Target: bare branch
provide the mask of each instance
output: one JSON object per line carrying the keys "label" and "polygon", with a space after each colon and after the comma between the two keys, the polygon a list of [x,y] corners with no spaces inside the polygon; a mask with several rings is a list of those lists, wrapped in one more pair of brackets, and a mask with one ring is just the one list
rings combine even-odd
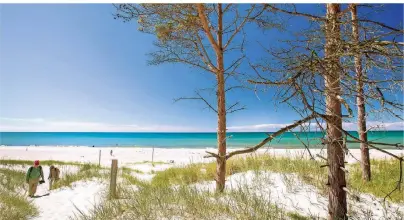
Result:
{"label": "bare branch", "polygon": [[277,11],[292,15],[304,16],[305,17],[309,18],[313,20],[317,20],[324,21],[326,20],[326,18],[313,15],[305,13],[298,12],[297,13],[296,8],[293,12],[291,11],[284,10],[273,6],[269,4],[265,4],[265,8],[266,7],[274,11]]}
{"label": "bare branch", "polygon": [[296,138],[302,143],[308,152],[310,156],[311,160],[315,160],[312,154],[311,153],[311,152],[308,146],[302,141],[298,135],[295,134],[297,133],[293,133]]}
{"label": "bare branch", "polygon": [[398,32],[403,32],[402,28],[401,30],[387,25],[383,23],[372,20],[364,19],[358,19],[358,21],[362,22],[375,24],[385,28],[388,29]]}
{"label": "bare branch", "polygon": [[175,99],[174,98],[174,102],[177,102],[183,100],[202,100],[207,106],[209,108],[215,112],[217,113],[217,110],[204,98],[198,93],[196,93],[197,97],[186,97]]}
{"label": "bare branch", "polygon": [[[246,16],[238,27],[237,27],[228,40],[225,44],[223,48],[223,50],[227,50],[225,49],[229,46],[233,39],[240,31],[244,26],[245,24],[249,19],[250,14],[254,11],[255,7],[255,5],[254,4],[248,12]],[[259,13],[261,14],[264,10],[263,10]]]}
{"label": "bare branch", "polygon": [[240,150],[233,151],[227,154],[226,156],[226,160],[233,156],[240,154],[250,153],[256,151],[267,143],[274,139],[276,137],[284,133],[285,132],[295,128],[300,125],[309,121],[319,116],[315,114],[313,114],[290,125],[283,128],[272,134],[268,137],[262,141],[258,144],[253,147],[248,148]]}

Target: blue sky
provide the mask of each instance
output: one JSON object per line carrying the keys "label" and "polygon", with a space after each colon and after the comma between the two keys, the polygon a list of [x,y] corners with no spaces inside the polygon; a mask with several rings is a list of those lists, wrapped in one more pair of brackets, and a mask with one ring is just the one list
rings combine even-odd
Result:
{"label": "blue sky", "polygon": [[[0,5],[0,131],[215,131],[217,120],[215,113],[206,109],[203,103],[195,101],[184,101],[173,104],[173,99],[183,96],[192,96],[195,89],[213,86],[214,80],[213,75],[179,64],[167,64],[159,66],[147,66],[147,53],[155,50],[153,44],[154,36],[140,33],[134,23],[126,23],[113,19],[114,7],[108,4],[92,5],[87,4],[73,5]],[[241,131],[252,131],[259,130],[270,131],[299,118],[291,109],[285,106],[274,107],[270,94],[259,94],[259,100],[253,92],[245,91],[237,91],[229,95],[229,100],[239,100],[247,106],[247,110],[229,115],[227,121],[230,130]],[[387,5],[387,12],[377,16],[389,24],[398,24],[403,16],[402,5]],[[256,33],[257,38],[282,39],[282,33],[273,32],[263,35],[260,30],[252,29],[250,34]],[[402,122],[387,121],[390,129],[403,128]],[[304,9],[309,11],[314,7],[306,5]],[[292,25],[304,25],[295,21]]]}

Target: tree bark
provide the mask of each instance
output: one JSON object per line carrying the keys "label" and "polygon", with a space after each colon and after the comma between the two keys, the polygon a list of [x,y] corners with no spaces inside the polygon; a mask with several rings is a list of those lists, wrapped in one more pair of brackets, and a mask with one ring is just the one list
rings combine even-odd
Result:
{"label": "tree bark", "polygon": [[210,30],[208,20],[205,14],[205,9],[203,4],[197,4],[197,8],[199,16],[202,26],[211,45],[215,52],[216,56],[216,60],[217,66],[215,70],[215,73],[217,81],[217,89],[216,93],[217,99],[217,112],[218,118],[217,135],[218,151],[216,176],[216,191],[223,192],[225,186],[226,164],[226,114],[225,91],[224,62],[223,37],[223,13],[222,4],[218,4],[218,24],[216,40],[214,38]]}
{"label": "tree bark", "polygon": [[217,158],[217,169],[216,190],[219,192],[223,192],[225,186],[226,164],[226,158],[225,160],[226,152],[226,116],[225,89],[224,66],[222,38],[223,34],[223,28],[222,19],[223,17],[222,4],[218,4],[218,28],[217,37],[218,47],[218,51],[216,51],[217,59],[217,65],[218,71],[216,76],[217,80],[217,97],[218,127],[217,134],[218,148],[218,152],[219,158]]}
{"label": "tree bark", "polygon": [[[359,50],[354,57],[356,75],[357,79],[357,97],[358,119],[358,128],[359,138],[361,141],[360,145],[361,153],[361,160],[362,176],[363,180],[367,181],[371,181],[371,172],[369,152],[369,148],[365,143],[367,142],[366,123],[366,119],[365,102],[363,84],[362,64],[361,59],[361,54]],[[351,4],[350,7],[351,12],[352,28],[352,33],[353,41],[356,45],[359,44],[359,27],[357,17],[357,8],[356,4]]]}
{"label": "tree bark", "polygon": [[326,113],[329,120],[327,120],[327,151],[329,170],[328,174],[329,192],[329,201],[328,210],[329,214],[328,219],[332,220],[339,219],[346,219],[347,210],[346,193],[342,188],[346,187],[345,173],[340,167],[344,167],[344,155],[342,129],[342,122],[341,103],[339,97],[341,93],[340,82],[340,69],[339,65],[340,59],[338,49],[341,38],[340,33],[340,26],[338,16],[340,12],[340,8],[339,4],[327,4],[326,38],[325,51],[325,59],[327,62],[327,67],[324,75],[326,95]]}

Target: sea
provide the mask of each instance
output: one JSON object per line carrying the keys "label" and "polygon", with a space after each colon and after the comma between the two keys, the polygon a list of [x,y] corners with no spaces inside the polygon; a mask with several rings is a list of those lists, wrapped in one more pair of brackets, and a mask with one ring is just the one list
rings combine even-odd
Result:
{"label": "sea", "polygon": [[[66,146],[109,147],[145,147],[168,148],[214,148],[217,146],[216,133],[169,133],[137,132],[135,133],[123,132],[31,132],[0,132],[0,145],[5,146]],[[320,132],[287,132],[271,141],[267,146],[275,148],[304,148],[303,142],[311,148],[322,148],[320,139],[324,137],[324,133]],[[261,132],[229,132],[227,135],[227,144],[228,148],[240,148],[252,146],[259,143],[271,134],[271,132],[267,133]],[[404,145],[404,131],[372,131],[368,133],[368,141],[381,142],[395,144],[399,143]],[[359,144],[348,144],[348,148],[359,148]],[[354,136],[358,136],[357,132],[349,132]],[[380,146],[384,148],[395,148],[393,147]]]}

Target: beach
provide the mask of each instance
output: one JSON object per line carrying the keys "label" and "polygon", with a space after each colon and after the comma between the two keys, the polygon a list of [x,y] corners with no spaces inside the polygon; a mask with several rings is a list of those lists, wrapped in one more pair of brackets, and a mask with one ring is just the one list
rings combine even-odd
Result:
{"label": "beach", "polygon": [[[0,151],[0,159],[5,160],[38,160],[42,161],[51,160],[69,162],[100,164],[109,171],[113,159],[118,159],[118,166],[140,171],[130,174],[143,181],[151,181],[158,171],[163,171],[172,167],[181,167],[187,164],[213,162],[214,158],[204,158],[206,151],[217,152],[214,148],[198,149],[176,148],[172,149],[162,148],[85,147],[17,146],[13,147],[1,146]],[[261,171],[258,174],[252,171],[248,171],[229,176],[227,182],[227,190],[237,190],[239,185],[254,187],[251,192],[258,195],[263,195],[269,201],[275,201],[284,210],[312,216],[326,217],[327,198],[323,196],[316,188],[303,182],[294,174],[284,174],[275,172]],[[49,191],[48,183],[39,185],[37,193],[41,198],[31,199],[39,209],[39,215],[33,218],[35,220],[66,219],[79,213],[88,213],[98,204],[105,200],[106,190],[109,186],[109,181],[92,178],[93,179],[81,180],[73,183],[71,187],[64,187]],[[393,209],[404,211],[404,204],[398,205],[392,203],[387,210],[383,208],[381,199],[365,194],[360,194],[362,200],[353,204],[356,210],[362,210],[373,209],[372,216],[381,218],[388,213],[394,213]],[[241,156],[267,154],[277,157],[302,158],[310,158],[306,149],[285,149],[263,148],[251,154],[246,154]],[[216,183],[212,180],[189,185],[201,191],[214,191]],[[356,163],[360,156],[360,149],[352,149],[346,157],[348,164]],[[388,159],[392,157],[376,150],[370,150],[371,159]],[[61,177],[70,172],[77,172],[77,167],[69,165],[61,165]],[[326,157],[326,150],[312,149],[311,154],[315,156],[316,160],[322,161],[321,156]],[[404,150],[388,150],[388,152],[404,157]],[[25,171],[29,166],[8,166],[8,168]],[[45,177],[49,174],[49,166],[43,166]],[[291,188],[289,181],[295,182],[296,186]],[[135,191],[139,186],[133,185]],[[152,158],[155,164],[151,164]]]}
{"label": "beach", "polygon": [[[112,159],[117,159],[119,164],[124,166],[147,161],[151,162],[153,157],[153,162],[159,162],[170,163],[178,165],[191,163],[206,162],[212,162],[213,158],[204,158],[206,151],[214,152],[218,151],[213,148],[176,148],[172,149],[164,148],[147,148],[135,147],[131,148],[111,147],[61,147],[39,146],[12,146],[14,147],[0,146],[0,159],[30,160],[53,160],[73,162],[91,163],[98,164],[100,151],[101,151],[101,159],[100,161],[102,166],[109,166]],[[256,152],[257,154],[266,153],[276,156],[294,157],[303,155],[307,157],[309,156],[306,149],[279,149],[263,147]],[[360,159],[360,149],[350,149],[349,154],[345,156],[348,163],[353,163]],[[370,153],[371,158],[378,159],[391,158],[391,156],[371,148]],[[326,155],[326,149],[309,149],[313,155],[319,154]],[[389,150],[387,151],[397,155],[404,155],[404,150]],[[231,149],[228,152],[235,150]],[[110,154],[112,149],[112,155]]]}

